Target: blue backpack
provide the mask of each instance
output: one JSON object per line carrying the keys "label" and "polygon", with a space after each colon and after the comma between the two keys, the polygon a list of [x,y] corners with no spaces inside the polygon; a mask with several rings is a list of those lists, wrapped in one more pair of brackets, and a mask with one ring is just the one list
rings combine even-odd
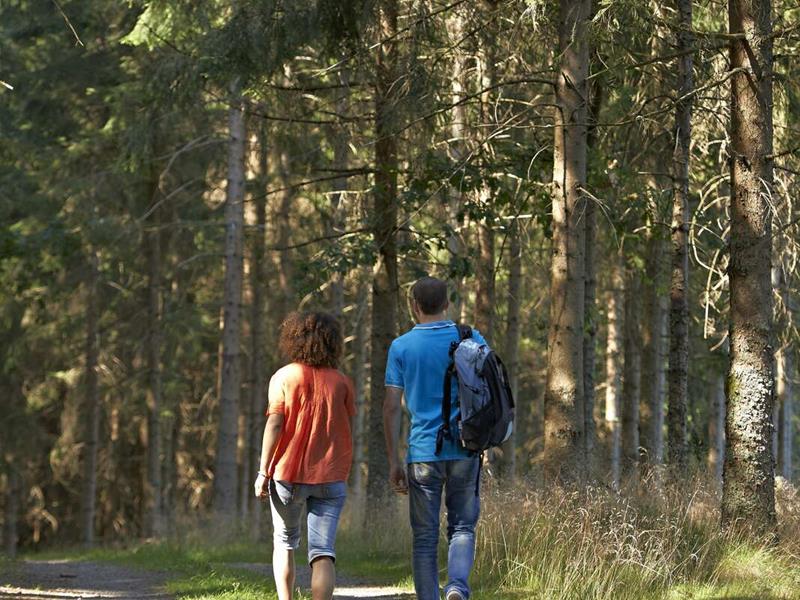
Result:
{"label": "blue backpack", "polygon": [[461,411],[456,423],[458,440],[461,446],[467,450],[478,453],[500,445],[509,439],[513,431],[514,403],[506,369],[498,355],[487,345],[476,342],[472,337],[472,327],[458,324],[459,340],[451,343],[449,354],[451,359],[444,378],[442,414],[443,422],[437,433],[436,454],[440,453],[444,439],[454,439],[450,424],[451,418],[451,404],[453,380],[457,380],[458,388],[457,400]]}

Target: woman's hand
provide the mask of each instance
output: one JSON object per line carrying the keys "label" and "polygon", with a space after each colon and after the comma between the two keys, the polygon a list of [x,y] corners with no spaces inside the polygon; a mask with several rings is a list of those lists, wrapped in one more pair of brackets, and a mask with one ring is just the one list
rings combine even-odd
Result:
{"label": "woman's hand", "polygon": [[390,467],[390,486],[395,493],[403,495],[408,494],[408,483],[406,471],[404,467],[398,464],[392,464]]}
{"label": "woman's hand", "polygon": [[268,486],[269,480],[266,474],[262,472],[259,472],[256,480],[254,485],[255,495],[259,500],[265,500],[268,496]]}

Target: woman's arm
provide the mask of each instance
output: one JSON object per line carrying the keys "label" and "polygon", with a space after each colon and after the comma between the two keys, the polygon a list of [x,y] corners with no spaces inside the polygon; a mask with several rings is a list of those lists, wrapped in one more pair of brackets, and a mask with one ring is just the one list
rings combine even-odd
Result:
{"label": "woman's arm", "polygon": [[280,414],[270,414],[267,420],[262,441],[262,449],[258,475],[255,485],[255,493],[258,498],[267,498],[267,470],[271,462],[283,429],[284,421],[284,415]]}

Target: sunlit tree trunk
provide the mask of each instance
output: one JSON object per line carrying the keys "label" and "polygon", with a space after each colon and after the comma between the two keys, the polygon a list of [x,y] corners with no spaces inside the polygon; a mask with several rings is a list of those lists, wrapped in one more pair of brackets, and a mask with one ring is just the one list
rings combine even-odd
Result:
{"label": "sunlit tree trunk", "polygon": [[720,486],[722,482],[722,473],[725,449],[725,382],[724,375],[720,374],[714,378],[711,391],[712,396],[710,404],[711,408],[709,416],[708,439],[708,451],[707,460],[709,471]]}
{"label": "sunlit tree trunk", "polygon": [[559,20],[559,69],[556,76],[556,100],[554,138],[553,205],[550,316],[545,397],[545,470],[549,477],[574,477],[585,480],[584,429],[583,350],[584,299],[585,199],[587,138],[587,83],[589,56],[587,29],[591,4],[589,0],[561,0]]}
{"label": "sunlit tree trunk", "polygon": [[606,370],[605,399],[605,415],[606,425],[609,435],[609,442],[611,477],[611,487],[615,490],[619,489],[621,472],[621,426],[620,419],[622,391],[623,359],[624,339],[624,280],[622,272],[621,257],[617,256],[613,265],[611,287],[608,297],[607,315]]}
{"label": "sunlit tree trunk", "polygon": [[86,323],[84,388],[85,397],[82,414],[83,426],[82,480],[81,499],[81,535],[84,546],[93,546],[95,539],[95,521],[97,486],[97,461],[99,434],[100,406],[97,372],[99,351],[98,346],[98,256],[93,250],[89,260],[85,315]]}
{"label": "sunlit tree trunk", "polygon": [[772,530],[776,522],[774,498],[774,469],[770,448],[774,394],[774,373],[772,340],[771,231],[771,198],[773,179],[772,74],[772,47],[771,4],[769,0],[729,0],[729,32],[737,37],[730,41],[731,87],[731,219],[729,276],[730,280],[730,367],[727,384],[726,450],[723,487],[722,524],[731,527],[747,527],[762,531]]}
{"label": "sunlit tree trunk", "polygon": [[215,465],[213,504],[216,515],[224,521],[232,520],[235,516],[237,505],[237,463],[238,413],[241,390],[240,371],[240,348],[243,271],[243,242],[246,134],[244,108],[241,96],[241,81],[237,78],[231,87],[231,106],[229,110],[228,175],[225,209],[225,276],[224,285],[222,347],[222,366],[220,380],[219,419]]}
{"label": "sunlit tree trunk", "polygon": [[[452,107],[451,115],[449,152],[458,172],[460,172],[466,159],[466,143],[467,109],[465,83],[465,77],[467,56],[461,46],[464,35],[464,18],[460,7],[456,7],[449,15],[447,26],[450,42],[453,46],[452,57],[452,74],[450,78]],[[451,230],[448,241],[448,249],[450,253],[450,268],[454,281],[454,291],[450,314],[456,320],[461,320],[464,297],[464,279],[461,274],[464,270],[466,258],[461,231],[463,220],[461,213],[463,209],[463,192],[456,186],[450,193],[448,204],[448,224]]]}
{"label": "sunlit tree trunk", "polygon": [[635,270],[628,274],[625,288],[624,367],[622,402],[622,417],[623,473],[626,478],[637,478],[639,458],[639,413],[641,382],[641,305],[640,301],[641,289],[641,275]]}
{"label": "sunlit tree trunk", "polygon": [[668,425],[668,461],[678,474],[686,467],[688,450],[686,429],[688,386],[688,236],[689,172],[693,79],[693,55],[687,51],[693,47],[692,20],[692,0],[678,0],[679,26],[677,51],[686,53],[678,59],[678,77],[676,111],[675,140],[673,164],[672,267],[670,297],[670,321]]}
{"label": "sunlit tree trunk", "polygon": [[367,515],[374,515],[386,493],[388,466],[385,454],[382,417],[385,365],[389,347],[396,334],[396,325],[398,282],[396,244],[397,197],[397,146],[398,98],[396,80],[397,49],[394,37],[397,31],[397,16],[398,8],[396,0],[381,0],[378,5],[378,37],[387,41],[378,45],[374,96],[375,110],[375,183],[372,221],[374,238],[379,254],[379,264],[374,272],[372,295],[372,315],[370,389],[370,409],[368,415],[368,478],[367,483],[368,505]]}

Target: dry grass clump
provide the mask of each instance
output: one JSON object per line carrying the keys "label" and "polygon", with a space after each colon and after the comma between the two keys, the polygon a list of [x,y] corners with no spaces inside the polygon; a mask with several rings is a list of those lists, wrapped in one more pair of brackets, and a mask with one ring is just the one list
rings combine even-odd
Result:
{"label": "dry grass clump", "polygon": [[[800,568],[794,550],[797,538],[776,544],[754,543],[720,530],[717,493],[697,481],[689,485],[662,486],[656,478],[642,483],[638,494],[622,495],[600,486],[581,491],[557,487],[539,489],[521,484],[510,491],[491,485],[486,494],[478,537],[476,569],[480,585],[487,589],[519,590],[526,597],[557,599],[699,597],[724,597],[800,598]],[[799,520],[793,498],[781,509],[783,530],[797,531]]]}

